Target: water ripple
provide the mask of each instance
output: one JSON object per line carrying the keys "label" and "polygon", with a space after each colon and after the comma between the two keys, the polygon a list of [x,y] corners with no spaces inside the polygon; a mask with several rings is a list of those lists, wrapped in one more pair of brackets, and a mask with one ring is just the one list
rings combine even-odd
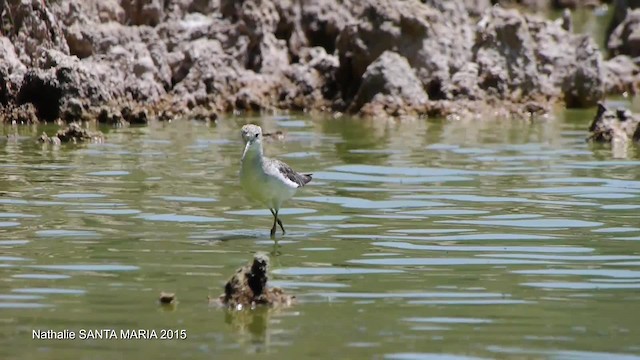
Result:
{"label": "water ripple", "polygon": [[139,266],[116,264],[75,264],[71,265],[33,265],[29,267],[38,269],[47,270],[53,270],[76,271],[130,271],[139,270]]}
{"label": "water ripple", "polygon": [[603,223],[599,222],[581,220],[548,218],[542,219],[530,219],[508,220],[443,220],[438,222],[445,223],[450,223],[474,225],[493,226],[520,227],[527,228],[571,228],[594,227],[603,225]]}
{"label": "water ripple", "polygon": [[441,266],[464,265],[516,265],[539,264],[552,264],[557,263],[552,261],[530,260],[506,259],[489,259],[467,258],[377,258],[375,259],[365,259],[349,260],[348,263],[368,265],[404,266]]}
{"label": "water ripple", "polygon": [[442,245],[420,245],[404,242],[375,242],[371,245],[400,249],[411,250],[444,251],[475,252],[511,252],[516,251],[542,253],[580,253],[591,252],[595,249],[590,248],[561,246],[479,246]]}
{"label": "water ripple", "polygon": [[640,279],[640,271],[611,269],[540,269],[536,270],[518,270],[512,271],[513,273],[529,275],[567,275],[590,276],[602,276],[607,277]]}
{"label": "water ripple", "polygon": [[169,213],[165,214],[142,214],[136,217],[149,221],[168,222],[202,223],[232,221],[232,219],[228,219],[219,217],[195,216],[196,215],[180,215],[173,213]]}
{"label": "water ripple", "polygon": [[377,269],[373,268],[358,268],[324,267],[288,267],[290,268],[274,269],[273,274],[297,276],[312,275],[316,276],[320,275],[352,275],[375,274],[385,274],[403,272],[399,270]]}

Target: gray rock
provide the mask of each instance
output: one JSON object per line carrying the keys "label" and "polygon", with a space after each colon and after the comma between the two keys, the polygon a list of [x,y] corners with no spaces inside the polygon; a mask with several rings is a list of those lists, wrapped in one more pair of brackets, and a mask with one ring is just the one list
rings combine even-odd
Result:
{"label": "gray rock", "polygon": [[18,6],[13,9],[13,22],[15,26],[14,30],[15,34],[12,41],[17,54],[22,63],[28,65],[32,65],[39,51],[43,49],[54,49],[66,54],[70,53],[65,39],[60,23],[52,12],[47,8],[42,0],[25,0],[19,2]]}
{"label": "gray rock", "polygon": [[76,55],[80,58],[89,58],[90,62],[109,64],[106,75],[119,81],[117,87],[121,88],[134,99],[141,101],[157,101],[166,94],[166,90],[171,85],[172,77],[171,67],[168,62],[169,56],[165,45],[155,31],[147,27],[129,27],[113,22],[88,27],[76,24],[70,26],[66,31],[71,53]]}
{"label": "gray rock", "polygon": [[410,110],[413,109],[424,109],[425,105],[428,100],[428,96],[424,90],[420,81],[417,77],[406,58],[394,52],[389,51],[385,51],[381,56],[368,66],[362,78],[362,82],[351,106],[351,111],[355,112],[362,109],[366,104],[374,102],[379,102],[387,104],[392,103],[398,104],[398,108]]}
{"label": "gray rock", "polygon": [[337,90],[335,84],[335,78],[339,64],[338,60],[336,56],[327,54],[324,48],[320,47],[314,47],[312,48],[305,48],[300,55],[300,63],[292,65],[286,73],[287,78],[291,81],[292,86],[285,86],[280,95],[284,107],[305,111],[313,109],[327,109],[331,107],[330,101],[336,96]]}
{"label": "gray rock", "polygon": [[303,0],[303,6],[301,6],[301,20],[300,25],[310,47],[317,46],[323,47],[329,53],[333,53],[336,46],[336,40],[341,31],[350,23],[355,21],[346,4],[334,0],[328,1],[317,1]]}
{"label": "gray rock", "polygon": [[619,55],[611,59],[604,62],[605,72],[605,88],[607,94],[621,95],[626,92],[631,95],[637,94],[640,90],[640,67],[629,56],[623,55]]}
{"label": "gray rock", "polygon": [[[491,8],[492,4],[491,0],[462,0],[467,11],[470,16],[476,17],[480,17],[486,10]],[[428,0],[427,3],[440,2],[437,0]]]}
{"label": "gray rock", "polygon": [[618,25],[613,32],[610,37],[607,44],[608,48],[614,56],[622,54],[634,57],[640,56],[640,9],[637,9],[628,11],[626,17],[623,22]]}
{"label": "gray rock", "polygon": [[479,22],[476,29],[476,39],[473,50],[474,54],[473,59],[478,65],[479,87],[491,95],[516,101],[521,101],[540,89],[540,82],[534,50],[536,45],[532,37],[526,20],[517,10],[506,10],[499,7],[493,7]]}
{"label": "gray rock", "polygon": [[626,17],[629,10],[640,8],[640,0],[613,0],[613,6],[614,10],[607,31],[607,35],[610,36],[613,31],[619,24],[623,22]]}
{"label": "gray rock", "polygon": [[414,0],[407,1],[373,0],[366,2],[360,12],[354,15],[359,21],[344,28],[337,39],[337,49],[340,62],[339,82],[347,99],[353,96],[360,86],[361,78],[368,66],[385,51],[390,50],[398,53],[407,59],[430,96],[434,98],[445,98],[449,95],[444,92],[450,79],[450,75],[466,64],[471,57],[472,33],[468,16],[461,2],[442,2],[440,10]]}
{"label": "gray rock", "polygon": [[23,79],[17,98],[17,104],[33,103],[40,118],[47,120],[55,120],[60,116],[61,108],[66,106],[68,102],[79,100],[84,107],[92,106],[111,101],[113,97],[109,87],[99,79],[92,69],[87,66],[76,58],[70,57],[56,50],[43,50],[42,56],[39,63],[39,68],[32,68],[28,69]]}
{"label": "gray rock", "polygon": [[587,36],[583,36],[575,42],[576,55],[575,60],[575,65],[570,75],[565,80],[563,88],[565,104],[569,107],[588,107],[593,106],[604,97],[604,69],[602,55],[598,49],[593,39]]}
{"label": "gray rock", "polygon": [[19,60],[14,47],[10,40],[5,37],[0,37],[0,105],[7,105],[16,95],[27,67]]}
{"label": "gray rock", "polygon": [[118,0],[66,0],[52,3],[49,8],[55,16],[62,24],[64,28],[76,23],[88,25],[88,24],[112,22],[125,23],[125,13]]}
{"label": "gray rock", "polygon": [[121,5],[125,14],[125,23],[133,25],[143,25],[156,26],[164,19],[164,11],[163,2],[160,0],[121,0]]}
{"label": "gray rock", "polygon": [[466,98],[472,100],[476,100],[482,98],[484,94],[483,90],[478,86],[479,82],[479,67],[477,63],[472,62],[468,62],[457,72],[452,76],[450,88],[448,90],[453,96]]}
{"label": "gray rock", "polygon": [[[154,117],[168,119],[192,113],[213,120],[212,113],[231,111],[260,111],[278,107],[301,110],[357,111],[366,114],[465,116],[505,109],[504,114],[537,114],[529,104],[540,104],[544,110],[555,100],[565,100],[569,106],[590,106],[603,96],[605,90],[634,89],[635,69],[628,61],[617,60],[604,63],[593,41],[566,31],[561,23],[488,5],[492,0],[404,0],[328,1],[294,0],[70,0],[60,1],[12,0],[18,24],[15,33],[0,41],[0,103],[7,109],[31,102],[45,120],[61,117],[70,120],[82,118],[91,110],[108,122],[145,122]],[[125,103],[131,110],[131,121],[123,118]],[[103,112],[105,106],[116,110]]]}

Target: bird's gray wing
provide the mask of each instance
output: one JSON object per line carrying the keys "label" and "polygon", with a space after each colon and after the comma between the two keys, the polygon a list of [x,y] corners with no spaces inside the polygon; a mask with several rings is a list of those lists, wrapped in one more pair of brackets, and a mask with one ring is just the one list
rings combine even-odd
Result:
{"label": "bird's gray wing", "polygon": [[298,173],[285,163],[278,160],[274,160],[276,165],[277,170],[286,178],[295,183],[300,187],[304,186],[312,180],[311,174],[302,174]]}

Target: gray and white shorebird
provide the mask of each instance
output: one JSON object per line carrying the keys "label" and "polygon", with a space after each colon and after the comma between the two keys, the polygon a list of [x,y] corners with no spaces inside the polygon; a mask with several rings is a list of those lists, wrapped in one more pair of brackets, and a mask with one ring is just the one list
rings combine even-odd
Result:
{"label": "gray and white shorebird", "polygon": [[312,180],[311,174],[301,174],[295,171],[284,162],[264,156],[263,145],[263,136],[261,127],[253,124],[247,124],[242,127],[241,133],[245,146],[242,157],[240,173],[240,182],[248,197],[259,202],[268,207],[274,217],[274,221],[270,232],[271,238],[275,237],[276,229],[276,224],[280,226],[282,233],[286,233],[281,220],[278,217],[278,213],[284,201],[288,200],[296,193],[297,189],[304,186]]}

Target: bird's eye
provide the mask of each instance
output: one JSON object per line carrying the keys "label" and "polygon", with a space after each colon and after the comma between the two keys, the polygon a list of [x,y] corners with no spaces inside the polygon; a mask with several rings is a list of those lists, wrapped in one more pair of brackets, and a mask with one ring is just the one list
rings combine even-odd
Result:
{"label": "bird's eye", "polygon": [[255,136],[255,138],[258,138],[259,137],[259,133],[256,133]]}

